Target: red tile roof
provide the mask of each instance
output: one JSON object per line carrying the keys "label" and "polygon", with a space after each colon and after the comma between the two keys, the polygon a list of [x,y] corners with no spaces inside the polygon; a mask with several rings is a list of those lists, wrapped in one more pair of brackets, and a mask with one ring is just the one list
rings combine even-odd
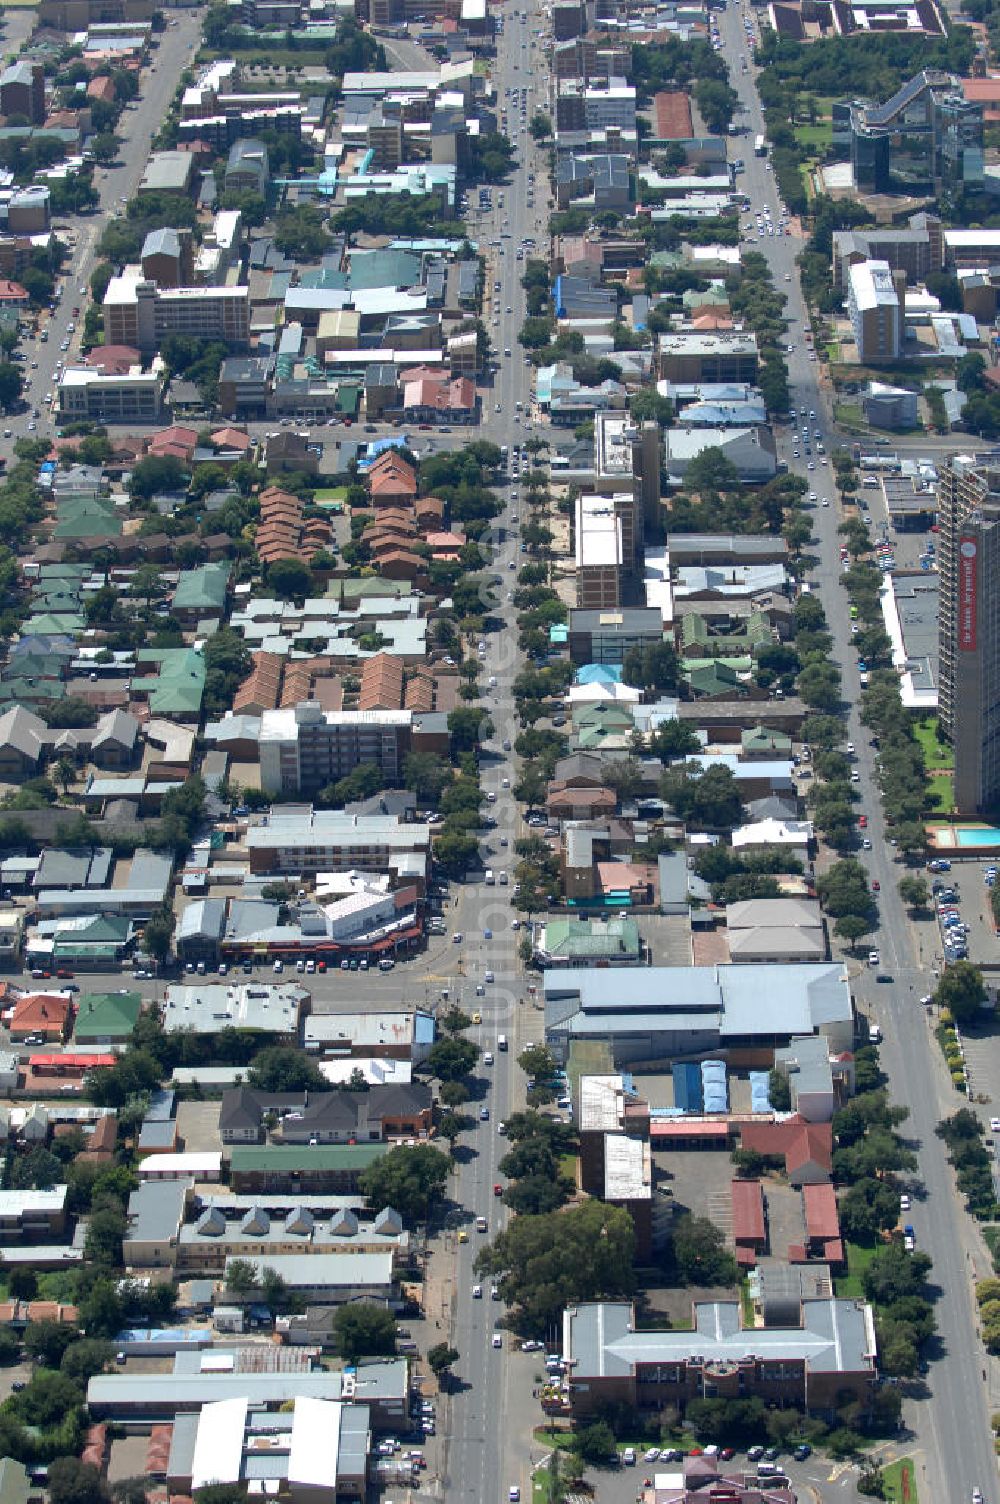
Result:
{"label": "red tile roof", "polygon": [[804,1185],[802,1191],[803,1209],[807,1231],[810,1238],[819,1239],[838,1239],[841,1232],[835,1191],[830,1184]]}
{"label": "red tile roof", "polygon": [[759,1180],[734,1179],[731,1184],[733,1238],[738,1243],[764,1244],[766,1236],[763,1191]]}

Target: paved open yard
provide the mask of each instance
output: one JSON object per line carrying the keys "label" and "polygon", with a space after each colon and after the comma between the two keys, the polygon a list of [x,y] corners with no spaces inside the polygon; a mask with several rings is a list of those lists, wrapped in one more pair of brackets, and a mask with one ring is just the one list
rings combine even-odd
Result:
{"label": "paved open yard", "polygon": [[218,1129],[220,1104],[218,1100],[201,1101],[180,1101],[177,1111],[178,1128],[185,1152],[207,1152],[218,1151],[222,1147]]}
{"label": "paved open yard", "polygon": [[112,1441],[108,1469],[108,1479],[110,1483],[134,1477],[144,1477],[146,1470],[146,1459],[150,1442],[149,1435],[122,1436]]}

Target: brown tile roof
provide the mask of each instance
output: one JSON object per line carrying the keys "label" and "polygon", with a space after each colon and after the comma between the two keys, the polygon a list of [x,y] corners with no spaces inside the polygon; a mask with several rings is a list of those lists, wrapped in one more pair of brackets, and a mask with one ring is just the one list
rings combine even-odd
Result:
{"label": "brown tile roof", "polygon": [[383,709],[398,709],[402,707],[403,700],[404,666],[402,660],[389,653],[379,652],[366,661],[363,669],[359,699],[359,710]]}
{"label": "brown tile roof", "polygon": [[284,657],[279,654],[258,651],[252,654],[253,666],[250,673],[240,686],[235,696],[233,708],[235,713],[257,706],[266,709],[277,708],[281,686]]}
{"label": "brown tile roof", "polygon": [[435,707],[435,684],[432,675],[417,672],[408,680],[405,689],[403,708],[419,713],[430,713]]}

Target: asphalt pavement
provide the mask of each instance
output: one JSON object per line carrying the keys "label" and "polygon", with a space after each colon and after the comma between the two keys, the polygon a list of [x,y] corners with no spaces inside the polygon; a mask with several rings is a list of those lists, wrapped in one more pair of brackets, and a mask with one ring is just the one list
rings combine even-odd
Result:
{"label": "asphalt pavement", "polygon": [[[954,1190],[953,1175],[933,1128],[957,1103],[918,999],[934,987],[931,955],[922,956],[896,887],[905,870],[889,841],[882,814],[869,735],[859,716],[860,685],[850,636],[846,594],[840,581],[838,513],[831,469],[822,467],[808,473],[805,458],[794,460],[791,429],[778,429],[779,454],[832,504],[812,512],[819,564],[810,580],[824,604],[834,642],[833,657],[841,669],[848,713],[847,736],[858,750],[855,760],[873,850],[859,853],[873,879],[880,881],[880,927],[873,940],[882,953],[879,970],[893,975],[893,984],[875,984],[875,970],[857,966],[852,988],[859,1007],[878,1021],[886,1038],[880,1053],[894,1101],[908,1106],[911,1115],[903,1131],[920,1158],[913,1216],[917,1245],[933,1258],[932,1282],[937,1291],[938,1348],[927,1377],[927,1398],[905,1401],[904,1421],[911,1430],[919,1466],[918,1489],[926,1499],[970,1500],[973,1487],[982,1488],[987,1502],[996,1494],[996,1463],[989,1421],[991,1365],[977,1338],[972,1291],[974,1237]],[[822,431],[828,452],[840,441],[834,432],[829,387],[820,381],[820,364],[810,361],[802,335],[809,323],[794,262],[804,243],[794,234],[766,238],[757,244],[773,268],[775,283],[788,294],[791,399],[797,410],[817,413],[808,426]],[[764,129],[753,67],[744,75],[737,59],[747,53],[741,7],[729,6],[719,17],[733,84],[747,108],[748,136],[736,138],[732,154],[744,157],[745,169],[738,182],[755,209],[768,204],[777,223],[778,195],[766,162],[753,156],[752,137]]]}
{"label": "asphalt pavement", "polygon": [[[492,1339],[504,1310],[484,1285],[482,1299],[474,1298],[474,1260],[479,1249],[503,1227],[508,1213],[493,1189],[501,1180],[497,1167],[508,1147],[497,1126],[524,1098],[524,1078],[515,1061],[521,1048],[540,1036],[540,1017],[533,1007],[517,957],[519,934],[511,929],[514,843],[522,826],[510,785],[517,781],[515,760],[502,746],[517,735],[511,684],[519,668],[514,607],[506,598],[522,557],[509,486],[503,493],[505,506],[490,535],[495,570],[502,576],[501,605],[490,613],[503,619],[502,630],[487,634],[482,689],[496,730],[481,755],[482,782],[496,826],[483,841],[483,864],[512,875],[508,886],[471,885],[461,900],[463,943],[458,947],[465,1008],[483,1013],[478,1042],[493,1052],[494,1065],[479,1068],[483,1096],[470,1107],[476,1115],[482,1102],[490,1116],[462,1141],[472,1149],[461,1158],[454,1195],[467,1214],[468,1242],[459,1242],[457,1229],[447,1233],[453,1249],[450,1297],[451,1339],[461,1355],[454,1369],[459,1389],[444,1402],[448,1408],[440,1476],[448,1496],[504,1503],[513,1485],[528,1499],[532,1458],[530,1429],[538,1418],[531,1392],[538,1360],[515,1351],[506,1333],[496,1349]],[[527,442],[532,431],[523,415],[531,400],[530,379],[517,338],[526,311],[516,251],[523,238],[534,237],[542,248],[548,196],[544,156],[535,149],[526,127],[536,103],[532,73],[545,67],[540,49],[539,12],[531,8],[526,22],[519,11],[505,10],[494,75],[498,97],[508,108],[508,132],[519,151],[511,181],[492,190],[492,209],[474,225],[477,237],[488,254],[486,277],[491,305],[499,304],[487,323],[500,368],[483,400],[481,436],[510,447]],[[532,89],[522,123],[520,110],[504,92],[515,87]],[[536,174],[535,204],[529,208],[529,171]],[[486,1217],[487,1234],[475,1230],[476,1217]],[[496,1047],[499,1034],[507,1035],[506,1053]]]}

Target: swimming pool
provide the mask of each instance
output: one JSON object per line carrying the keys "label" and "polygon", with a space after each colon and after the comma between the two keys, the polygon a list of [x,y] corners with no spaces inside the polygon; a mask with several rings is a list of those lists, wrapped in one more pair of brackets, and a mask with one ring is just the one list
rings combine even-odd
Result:
{"label": "swimming pool", "polygon": [[960,847],[969,848],[1000,848],[1000,828],[989,826],[979,827],[956,827],[954,832],[956,844]]}

